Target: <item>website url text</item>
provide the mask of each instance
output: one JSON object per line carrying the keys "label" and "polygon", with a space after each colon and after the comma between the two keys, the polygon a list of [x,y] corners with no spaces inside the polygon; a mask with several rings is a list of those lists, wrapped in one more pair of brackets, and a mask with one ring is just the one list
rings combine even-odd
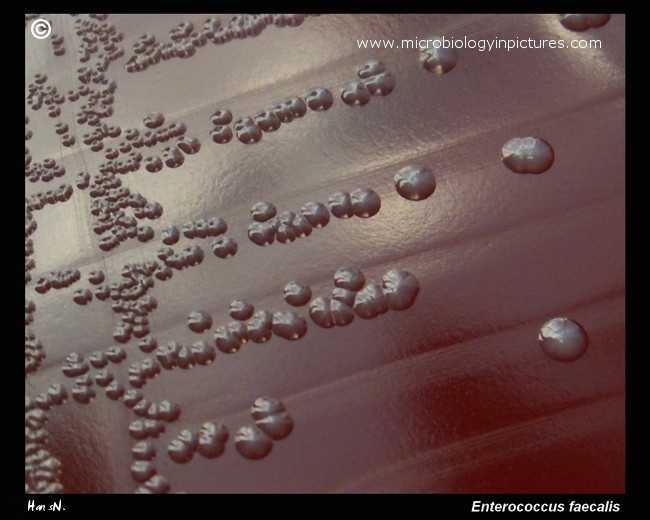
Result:
{"label": "website url text", "polygon": [[513,49],[560,49],[564,48],[577,49],[601,49],[601,40],[574,39],[570,41],[550,39],[534,39],[530,38],[524,39],[503,39],[495,38],[491,39],[449,38],[443,37],[429,39],[417,39],[387,40],[357,40],[358,48],[383,49],[427,49],[431,48],[456,49],[476,49],[482,52],[503,49],[509,51]]}

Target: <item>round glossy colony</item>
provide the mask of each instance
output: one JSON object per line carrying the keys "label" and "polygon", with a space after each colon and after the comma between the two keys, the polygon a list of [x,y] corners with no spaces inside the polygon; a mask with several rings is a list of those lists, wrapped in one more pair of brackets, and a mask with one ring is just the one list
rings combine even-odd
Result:
{"label": "round glossy colony", "polygon": [[253,315],[254,311],[254,306],[244,300],[233,300],[230,304],[229,309],[229,313],[232,318],[236,320],[247,320]]}
{"label": "round glossy colony", "polygon": [[275,335],[285,339],[294,341],[303,337],[307,331],[307,322],[299,315],[292,311],[278,311],[273,314],[272,323],[272,330]]}
{"label": "round glossy colony", "polygon": [[382,288],[391,310],[406,310],[412,306],[419,292],[419,283],[416,277],[406,270],[400,269],[392,269],[384,274],[382,281]]}
{"label": "round glossy colony", "polygon": [[547,142],[542,139],[534,137],[512,138],[503,145],[501,152],[503,163],[513,172],[525,174],[538,174],[547,171],[552,165],[554,161],[554,153],[552,147]]}
{"label": "round glossy colony", "polygon": [[327,110],[332,106],[334,99],[330,91],[322,87],[317,87],[312,89],[311,89],[305,98],[307,105],[312,111],[323,111]]}
{"label": "round glossy colony", "polygon": [[273,316],[269,311],[263,310],[255,313],[247,323],[246,326],[249,340],[256,343],[266,343],[272,336]]}
{"label": "round glossy colony", "polygon": [[209,329],[212,325],[212,319],[209,314],[203,311],[194,311],[189,314],[188,319],[188,326],[191,331],[198,333],[202,333]]}
{"label": "round glossy colony", "polygon": [[421,165],[412,164],[401,168],[394,176],[394,182],[395,188],[399,195],[408,200],[415,201],[424,200],[433,194],[436,188],[436,182],[432,172],[427,168]]}
{"label": "round glossy colony", "polygon": [[369,77],[369,78],[363,80],[363,84],[371,95],[376,96],[388,96],[394,89],[396,84],[393,76],[388,72],[384,72]]}
{"label": "round glossy colony", "polygon": [[577,360],[585,354],[588,344],[588,339],[585,331],[582,326],[573,320],[565,317],[558,317],[550,320],[543,324],[539,333],[538,340],[541,348],[552,359],[565,362]]}
{"label": "round glossy colony", "polygon": [[257,222],[265,222],[271,219],[276,216],[277,212],[276,206],[269,202],[263,201],[259,201],[252,206],[250,210],[251,215],[253,219]]}
{"label": "round glossy colony", "polygon": [[307,286],[294,281],[293,281],[286,284],[284,288],[284,298],[287,303],[293,306],[302,306],[308,303],[312,295],[311,289]]}
{"label": "round glossy colony", "polygon": [[458,61],[458,54],[453,48],[443,48],[443,36],[433,36],[423,42],[420,42],[419,59],[425,69],[429,72],[439,75],[447,73],[454,69]]}
{"label": "round glossy colony", "polygon": [[345,219],[352,217],[354,213],[352,209],[352,202],[349,191],[338,191],[330,196],[328,200],[331,214],[336,218]]}
{"label": "round glossy colony", "polygon": [[369,218],[377,214],[381,207],[381,200],[378,194],[372,190],[367,188],[357,188],[350,193],[350,197],[352,206],[352,210],[355,216],[363,218]]}
{"label": "round glossy colony", "polygon": [[341,267],[334,273],[333,280],[336,287],[350,290],[356,292],[360,290],[364,286],[366,279],[362,271],[358,269],[350,267]]}
{"label": "round glossy colony", "polygon": [[272,439],[257,426],[243,426],[235,433],[234,440],[236,450],[244,457],[251,460],[258,460],[264,458],[271,452],[273,445]]}

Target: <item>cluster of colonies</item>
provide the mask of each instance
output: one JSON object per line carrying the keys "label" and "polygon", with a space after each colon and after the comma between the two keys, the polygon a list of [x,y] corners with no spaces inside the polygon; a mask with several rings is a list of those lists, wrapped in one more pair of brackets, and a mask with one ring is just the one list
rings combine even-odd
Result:
{"label": "cluster of colonies", "polygon": [[[133,388],[127,390],[106,367],[110,363],[121,363],[127,356],[126,351],[118,345],[107,350],[94,352],[87,363],[80,354],[74,352],[68,355],[62,368],[64,376],[75,379],[71,392],[75,401],[81,404],[88,404],[96,395],[93,384],[103,387],[108,398],[120,401],[139,418],[132,421],[128,429],[132,438],[138,442],[131,448],[135,461],[131,467],[131,475],[136,482],[143,484],[136,492],[164,492],[169,490],[169,484],[165,478],[157,474],[153,461],[157,450],[151,440],[159,437],[166,431],[166,424],[176,421],[182,412],[179,404],[164,400],[158,403],[148,401],[139,390],[147,381],[160,373],[162,369],[171,370],[175,368],[188,369],[196,365],[209,365],[215,358],[215,349],[200,341],[188,348],[175,342],[156,348],[157,342],[150,336],[139,342],[142,352],[150,352],[156,349],[156,359],[146,358],[131,365],[128,370],[130,384]],[[249,459],[259,459],[265,457],[272,450],[272,442],[286,438],[293,429],[293,421],[280,401],[273,398],[263,397],[256,400],[251,411],[255,424],[241,427],[234,436],[235,447],[242,456]],[[216,458],[224,452],[230,431],[223,424],[203,423],[197,432],[184,430],[168,443],[167,451],[170,458],[177,463],[189,462],[195,452],[207,458]],[[63,404],[69,395],[64,385],[56,384],[35,399],[41,416],[54,404]],[[211,321],[204,313],[196,312],[189,316],[189,327],[198,332],[204,330],[206,318]]]}
{"label": "cluster of colonies", "polygon": [[50,35],[49,39],[52,49],[54,56],[61,56],[65,54],[65,49],[63,36],[58,34],[54,33]]}
{"label": "cluster of colonies", "polygon": [[[48,436],[46,425],[48,419],[46,410],[50,405],[43,405],[43,397],[38,403],[26,396],[25,409],[25,489],[26,493],[56,494],[63,492],[63,487],[59,482],[62,471],[62,463],[49,451]],[[54,390],[53,395],[60,395]]]}
{"label": "cluster of colonies", "polygon": [[370,101],[372,96],[387,96],[395,89],[395,80],[391,73],[386,70],[385,66],[380,60],[372,59],[359,66],[357,70],[357,79],[348,82],[342,87],[341,98],[344,103],[350,106],[364,106]]}
{"label": "cluster of colonies", "polygon": [[330,91],[322,87],[317,87],[310,90],[305,99],[295,96],[274,104],[270,108],[259,111],[254,117],[246,116],[238,118],[233,121],[233,116],[230,110],[224,109],[218,109],[211,116],[213,128],[210,132],[211,139],[218,144],[225,144],[232,140],[233,134],[241,142],[245,144],[252,144],[260,141],[264,132],[271,133],[277,131],[283,123],[289,123],[295,119],[303,117],[307,112],[308,107],[314,111],[325,111],[333,105],[333,97]]}
{"label": "cluster of colonies", "polygon": [[[52,86],[45,86],[48,79],[47,75],[43,74],[36,74],[33,83],[30,83],[27,88],[28,92],[27,99],[27,103],[33,110],[37,111],[41,109],[43,105],[47,105],[48,116],[52,118],[57,118],[62,114],[59,106],[65,102],[65,98],[62,94],[58,92],[57,88]],[[29,137],[26,132],[26,139]]]}
{"label": "cluster of colonies", "polygon": [[[184,123],[173,123],[163,129],[164,115],[156,113],[146,117],[144,121],[145,125],[148,129],[142,133],[136,128],[128,128],[125,132],[125,141],[120,142],[115,148],[109,148],[105,150],[105,156],[108,162],[101,164],[99,168],[100,172],[124,174],[139,170],[143,161],[147,171],[151,173],[159,172],[166,166],[170,168],[177,168],[184,164],[185,155],[193,155],[199,152],[201,146],[199,140],[193,137],[185,135],[186,127]],[[84,144],[89,144],[92,151],[99,151],[103,149],[103,140],[107,137],[118,137],[121,133],[121,129],[116,126],[111,134],[109,127],[106,131],[102,128],[84,136]],[[160,143],[165,143],[175,139],[174,144],[163,149],[161,153],[162,157],[155,155],[148,156],[143,159],[142,154],[132,149],[151,148]],[[119,160],[120,154],[128,155],[125,161]]]}
{"label": "cluster of colonies", "polygon": [[[55,178],[59,178],[64,176],[66,172],[65,168],[53,159],[49,158],[44,159],[42,162],[33,162],[32,157],[28,149],[26,147],[25,164],[25,176],[31,183],[42,182],[50,182]],[[26,117],[26,126],[25,137],[27,141],[32,138],[32,132],[27,128],[27,124],[30,118]],[[57,128],[58,133],[59,128]]]}
{"label": "cluster of colonies", "polygon": [[[244,457],[253,460],[264,458],[272,451],[273,441],[283,440],[293,431],[293,421],[280,400],[270,397],[259,397],[250,409],[255,424],[241,427],[234,435],[235,449]],[[167,444],[167,452],[171,460],[180,464],[189,463],[197,452],[204,458],[213,459],[223,454],[230,435],[229,429],[221,423],[205,422],[197,430],[185,429]],[[135,421],[130,429],[131,434],[138,442],[131,448],[134,461],[131,467],[131,475],[136,482],[142,483],[135,493],[161,493],[169,490],[169,483],[164,476],[158,475],[154,462],[156,455],[156,446],[146,437],[157,437],[160,433],[160,428],[145,421]]]}
{"label": "cluster of colonies", "polygon": [[[253,425],[242,426],[234,435],[234,442],[236,450],[246,458],[254,460],[263,458],[271,452],[274,441],[285,439],[293,429],[293,421],[282,402],[275,398],[269,397],[260,397],[254,403],[251,409],[251,415],[254,421]],[[174,461],[181,464],[189,462],[197,452],[203,457],[211,459],[218,457],[224,452],[230,435],[229,429],[223,424],[210,422],[206,422],[195,431],[184,429],[173,439],[168,443],[167,450],[169,457]],[[148,471],[155,470],[151,462],[156,453],[152,444],[145,445],[138,443],[137,450],[139,460],[149,460]],[[142,451],[146,451],[147,459],[141,456]],[[136,451],[134,446],[134,457]]]}
{"label": "cluster of colonies", "polygon": [[[82,38],[79,60],[85,62],[102,47],[103,52],[96,55],[94,64],[89,67],[83,67],[77,70],[77,78],[80,84],[76,90],[70,90],[67,95],[68,102],[77,102],[83,98],[86,102],[78,108],[75,118],[76,124],[100,127],[102,119],[112,116],[113,111],[114,93],[116,89],[116,83],[105,78],[104,74],[111,63],[123,55],[123,50],[116,45],[123,40],[123,35],[115,30],[114,26],[80,19],[75,24],[76,34]],[[38,110],[45,104],[48,108],[48,115],[53,118],[58,118],[61,114],[60,105],[66,101],[65,96],[57,91],[56,87],[46,86],[47,76],[43,74],[37,74],[33,83],[28,85],[27,103],[34,110]],[[102,130],[91,139],[86,134],[85,139],[93,151],[101,150],[101,140],[107,137],[114,137],[120,134],[113,128]],[[63,146],[69,147],[75,144],[76,140],[67,123],[59,121],[54,130],[59,135]]]}
{"label": "cluster of colonies", "polygon": [[[234,300],[229,307],[233,321],[214,331],[214,347],[201,340],[188,347],[175,342],[159,346],[155,338],[149,335],[148,316],[158,305],[148,291],[156,282],[171,278],[173,269],[183,269],[203,262],[203,250],[195,244],[176,254],[169,246],[179,241],[180,233],[175,225],[162,231],[163,248],[157,253],[164,266],[155,261],[124,265],[121,281],[106,285],[103,271],[91,271],[89,278],[98,300],[110,300],[113,312],[122,315],[113,339],[126,344],[134,335],[142,352],[156,355],[130,365],[127,379],[132,388],[127,391],[106,366],[126,359],[126,351],[120,345],[92,353],[89,365],[79,353],[69,353],[62,368],[64,376],[75,379],[71,392],[74,401],[85,405],[95,397],[94,384],[105,389],[108,399],[120,400],[139,417],[129,425],[130,435],[139,442],[132,449],[135,460],[130,470],[140,493],[167,493],[169,482],[154,467],[155,448],[148,438],[158,438],[165,430],[165,424],[178,419],[181,406],[166,400],[150,404],[138,389],[164,369],[185,368],[213,363],[217,350],[232,354],[248,341],[264,343],[274,335],[296,341],[307,333],[307,321],[295,311],[257,311],[245,300]],[[107,252],[129,237],[148,242],[154,235],[150,226],[137,226],[137,219],[158,219],[163,207],[124,187],[115,175],[139,170],[143,157],[132,149],[177,139],[176,145],[165,149],[161,157],[147,157],[144,162],[148,172],[161,171],[163,164],[173,169],[183,164],[183,154],[198,153],[200,141],[185,135],[185,125],[179,122],[162,129],[164,115],[155,112],[144,119],[146,132],[128,128],[125,141],[105,151],[106,162],[91,182],[88,173],[79,173],[76,186],[90,191],[94,231],[101,236],[98,247]],[[312,298],[311,288],[293,280],[284,287],[284,300],[293,307],[309,306],[309,318],[322,328],[349,325],[355,315],[367,320],[388,311],[411,308],[420,289],[416,277],[404,269],[391,269],[383,275],[381,284],[367,281],[359,269],[344,267],[335,272],[331,295]],[[83,39],[78,58],[84,63],[103,46],[94,67],[78,69],[79,88],[67,94],[72,103],[88,95],[88,101],[76,115],[76,123],[97,127],[82,140],[95,153],[103,149],[103,140],[120,136],[122,130],[100,122],[111,115],[116,83],[103,77],[108,65],[124,53],[116,44],[124,37],[111,26],[77,19],[76,32]],[[269,202],[259,202],[250,209],[254,221],[249,227],[249,239],[259,245],[290,242],[328,224],[331,213],[335,218],[370,217],[378,212],[382,203],[374,191],[361,188],[350,192],[338,191],[329,198],[329,209],[320,202],[308,202],[297,216],[294,212],[279,213]],[[46,411],[67,401],[68,393],[64,385],[56,383],[33,399],[26,398],[26,492],[61,493],[61,463],[47,451]],[[247,459],[261,459],[271,451],[272,441],[284,439],[293,430],[293,421],[278,399],[259,398],[251,410],[255,425],[241,427],[234,436],[236,450]],[[292,97],[253,118],[240,118],[233,125],[241,142],[258,142],[262,131],[270,132],[310,110],[325,111],[333,105],[333,96],[326,88],[313,88],[305,98]],[[554,318],[540,327],[539,345],[550,358],[570,362],[585,354],[588,338],[582,326],[568,318]],[[186,429],[168,444],[168,455],[176,462],[188,462],[195,451],[211,459],[223,453],[230,432],[223,424],[204,423],[196,433]],[[555,162],[552,148],[543,138],[513,138],[502,147],[502,161],[516,173],[543,173]],[[340,96],[350,106],[364,106],[372,95],[387,95],[394,89],[394,80],[379,60],[370,60],[358,68],[358,79],[345,85]],[[233,18],[227,28],[219,27],[215,20],[205,22],[203,37],[221,43],[229,38],[251,36],[272,21],[277,25],[299,25],[303,19],[298,15],[252,15]],[[401,168],[392,179],[397,193],[409,201],[421,201],[431,196],[437,185],[430,169],[414,164]],[[219,217],[189,222],[182,226],[186,239],[216,237],[212,250],[217,257],[228,258],[237,253],[237,243],[225,235],[227,224]],[[33,243],[30,236],[37,228],[32,212],[46,205],[69,200],[73,188],[65,183],[60,188],[26,197],[26,284],[31,281]],[[148,35],[136,44],[138,55],[156,56],[192,54],[186,42],[201,36],[186,22],[172,31],[173,48],[157,45]],[[44,87],[48,77],[39,73],[28,87],[28,103],[34,111],[46,104],[50,117],[59,117],[64,97],[53,87]],[[46,181],[65,175],[65,169],[50,158],[34,164],[26,146],[26,176],[31,182]],[[420,50],[420,58],[427,71],[442,74],[454,69],[458,55],[433,48]],[[81,278],[77,269],[39,277],[34,290],[41,293],[70,286]],[[31,329],[25,328],[25,375],[36,370],[46,355]],[[562,15],[561,24],[577,32],[606,24],[610,15]],[[228,142],[232,113],[223,109],[212,114],[214,142]],[[201,334],[212,328],[212,318],[201,310],[188,315],[188,328]],[[65,146],[76,144],[67,124],[59,121],[54,128]],[[83,306],[93,299],[88,287],[74,292],[73,300]],[[35,302],[25,299],[25,326],[32,324]],[[33,137],[26,118],[25,140]],[[125,161],[118,161],[119,154],[130,154]],[[55,38],[56,49],[62,49],[60,38]],[[106,15],[94,15],[101,22]],[[95,82],[100,90],[89,88]]]}
{"label": "cluster of colonies", "polygon": [[175,58],[189,58],[195,54],[197,48],[203,47],[209,42],[213,44],[223,44],[231,40],[258,36],[269,25],[280,27],[288,26],[293,27],[301,25],[308,15],[300,14],[245,14],[233,16],[224,26],[216,17],[205,20],[201,29],[195,30],[194,24],[190,22],[182,22],[168,32],[170,41],[163,43],[157,42],[155,36],[150,34],[143,34],[132,47],[133,53],[128,59],[125,65],[126,70],[130,73],[143,71],[156,64]]}
{"label": "cluster of colonies", "polygon": [[310,235],[313,228],[320,229],[327,225],[330,220],[330,213],[339,219],[345,219],[355,216],[362,218],[368,218],[377,214],[381,207],[381,200],[377,193],[367,188],[359,188],[350,192],[340,191],[333,194],[329,199],[330,210],[321,202],[310,201],[303,206],[299,214],[289,211],[284,211],[277,215],[277,209],[272,203],[261,201],[255,204],[250,210],[254,221],[248,225],[248,236],[251,242],[259,246],[266,246],[276,241],[283,244],[291,243],[297,238],[303,238]]}
{"label": "cluster of colonies", "polygon": [[[78,19],[75,22],[75,32],[82,40],[77,49],[78,60],[83,63],[88,62],[95,54],[97,60],[107,65],[106,59],[110,62],[114,61],[124,56],[124,49],[115,45],[123,40],[123,35],[115,30],[114,26],[106,24],[100,24],[90,20]],[[101,22],[107,18],[107,15],[97,15],[94,17]]]}
{"label": "cluster of colonies", "polygon": [[[355,313],[366,320],[391,309],[402,310],[411,306],[419,289],[418,281],[408,271],[392,270],[385,274],[381,285],[365,282],[365,277],[360,271],[344,268],[336,272],[332,297],[317,297],[310,302],[310,316],[317,325],[324,327],[350,324]],[[102,287],[96,293],[113,299],[113,311],[125,313],[122,331],[114,337],[121,341],[128,341],[130,332],[141,338],[140,349],[144,352],[156,351],[156,360],[148,358],[129,367],[129,384],[136,389],[142,387],[148,379],[158,374],[162,368],[189,368],[197,364],[210,364],[215,358],[215,349],[200,341],[188,348],[176,342],[158,347],[155,339],[149,336],[146,322],[147,304],[139,308],[146,316],[141,317],[122,301],[145,296],[147,288],[153,286],[150,274],[154,272],[164,280],[154,261],[145,266],[132,266],[123,272],[123,276],[141,271],[142,280]],[[274,334],[292,340],[301,338],[307,331],[306,321],[296,313],[283,311],[272,314],[267,311],[254,312],[253,306],[241,300],[231,303],[231,316],[236,320],[249,320],[246,325],[234,322],[215,331],[215,344],[222,352],[234,353],[247,341],[265,342]],[[142,418],[134,421],[128,429],[134,438],[158,437],[164,430],[164,422],[174,420],[180,412],[180,408],[167,402],[149,404],[137,390],[126,391],[103,366],[110,360],[118,362],[126,355],[123,349],[115,347],[105,354],[97,352],[90,359],[96,369],[95,383],[106,388],[107,397],[114,399],[123,398],[123,402]],[[423,200],[432,194],[435,188],[435,181],[430,170],[418,165],[409,165],[398,171],[394,178],[395,188],[401,196],[409,200]],[[280,434],[266,431],[259,425],[240,428],[235,438],[236,449],[247,458],[261,458],[270,452],[273,436],[278,440]],[[66,361],[63,374],[77,378],[71,393],[77,402],[87,403],[95,396],[91,380],[79,355],[71,354]],[[156,474],[151,461],[136,460],[132,468],[132,477],[143,484],[138,492],[168,489],[167,480]],[[207,221],[201,220],[185,223],[182,233],[188,238],[218,236],[226,231],[227,225],[223,220],[216,217]],[[373,211],[353,210],[352,201],[357,199],[350,196],[348,208],[345,192],[338,192],[330,198],[331,212],[340,219],[354,215],[367,216]],[[192,434],[184,434],[171,442],[168,450],[171,458],[177,462],[191,456],[194,444]],[[304,306],[311,297],[311,289],[296,282],[290,282],[284,289],[285,301],[294,306]],[[212,324],[210,316],[200,310],[188,316],[188,327],[197,334],[208,330]],[[212,453],[220,453],[227,438],[227,430],[204,425],[207,436],[213,439]],[[251,208],[254,220],[265,222],[275,217],[276,211],[272,204],[261,202]],[[163,233],[163,241],[167,244],[177,243],[180,233],[173,225]],[[158,252],[161,259],[167,260],[166,267],[182,268],[169,253],[169,249]],[[188,265],[194,265],[202,260],[202,250],[194,246],[187,249],[194,253],[185,256],[193,259]],[[100,284],[105,280],[102,272],[93,272],[90,276],[91,283]],[[316,213],[329,220],[328,209],[321,205],[324,210]],[[372,207],[379,209],[378,199]],[[125,289],[131,291],[123,298]]]}
{"label": "cluster of colonies", "polygon": [[154,230],[148,225],[138,225],[138,221],[143,219],[154,220],[159,219],[162,215],[163,209],[159,202],[149,201],[139,193],[130,191],[128,187],[123,186],[121,180],[112,173],[104,172],[93,176],[93,181],[89,183],[89,174],[83,173],[77,177],[77,187],[83,190],[88,188],[91,199],[91,214],[95,217],[92,226],[93,230],[99,237],[99,248],[103,251],[110,251],[129,238],[136,238],[142,242],[146,242],[154,238]]}
{"label": "cluster of colonies", "polygon": [[252,144],[261,141],[263,131],[269,133],[279,129],[282,123],[288,123],[305,115],[307,111],[307,106],[302,98],[295,96],[275,104],[271,108],[260,111],[254,118],[249,116],[241,117],[233,121],[232,113],[226,109],[219,109],[212,114],[211,119],[214,126],[210,133],[213,143],[224,144],[230,142],[234,134],[239,141],[245,144]]}
{"label": "cluster of colonies", "polygon": [[[294,96],[274,104],[269,108],[260,110],[254,117],[248,116],[240,117],[234,120],[232,112],[227,109],[219,109],[214,112],[211,117],[213,128],[210,133],[211,139],[218,144],[229,143],[235,135],[240,142],[247,144],[258,143],[262,138],[264,132],[269,133],[277,131],[281,126],[305,115],[308,108],[316,112],[327,111],[333,104],[334,98],[331,92],[323,87],[316,87],[311,89],[304,98]],[[358,79],[345,84],[341,91],[341,98],[345,104],[352,106],[363,106],[369,102],[372,96],[385,96],[391,93],[395,86],[395,81],[392,75],[386,71],[384,64],[378,60],[369,60],[358,67],[357,73]]]}
{"label": "cluster of colonies", "polygon": [[[334,288],[329,296],[318,296],[312,299],[312,292],[309,287],[296,281],[286,283],[283,292],[284,301],[295,308],[309,305],[309,316],[316,325],[324,328],[349,325],[356,315],[363,319],[371,319],[390,310],[406,310],[412,306],[419,291],[419,281],[409,272],[402,269],[392,269],[385,273],[380,284],[372,282],[366,283],[366,277],[360,270],[345,266],[334,273]],[[214,344],[219,351],[228,354],[237,353],[246,342],[265,343],[275,336],[292,341],[300,339],[307,333],[308,326],[305,318],[295,311],[285,310],[273,312],[266,310],[256,310],[252,304],[243,300],[234,300],[230,306],[230,315],[234,320],[214,330]],[[186,367],[192,365],[192,349],[175,342],[157,347],[156,356],[163,367],[172,368],[181,358]],[[194,333],[205,333],[212,325],[212,319],[205,311],[194,311],[188,317],[188,326]]]}

